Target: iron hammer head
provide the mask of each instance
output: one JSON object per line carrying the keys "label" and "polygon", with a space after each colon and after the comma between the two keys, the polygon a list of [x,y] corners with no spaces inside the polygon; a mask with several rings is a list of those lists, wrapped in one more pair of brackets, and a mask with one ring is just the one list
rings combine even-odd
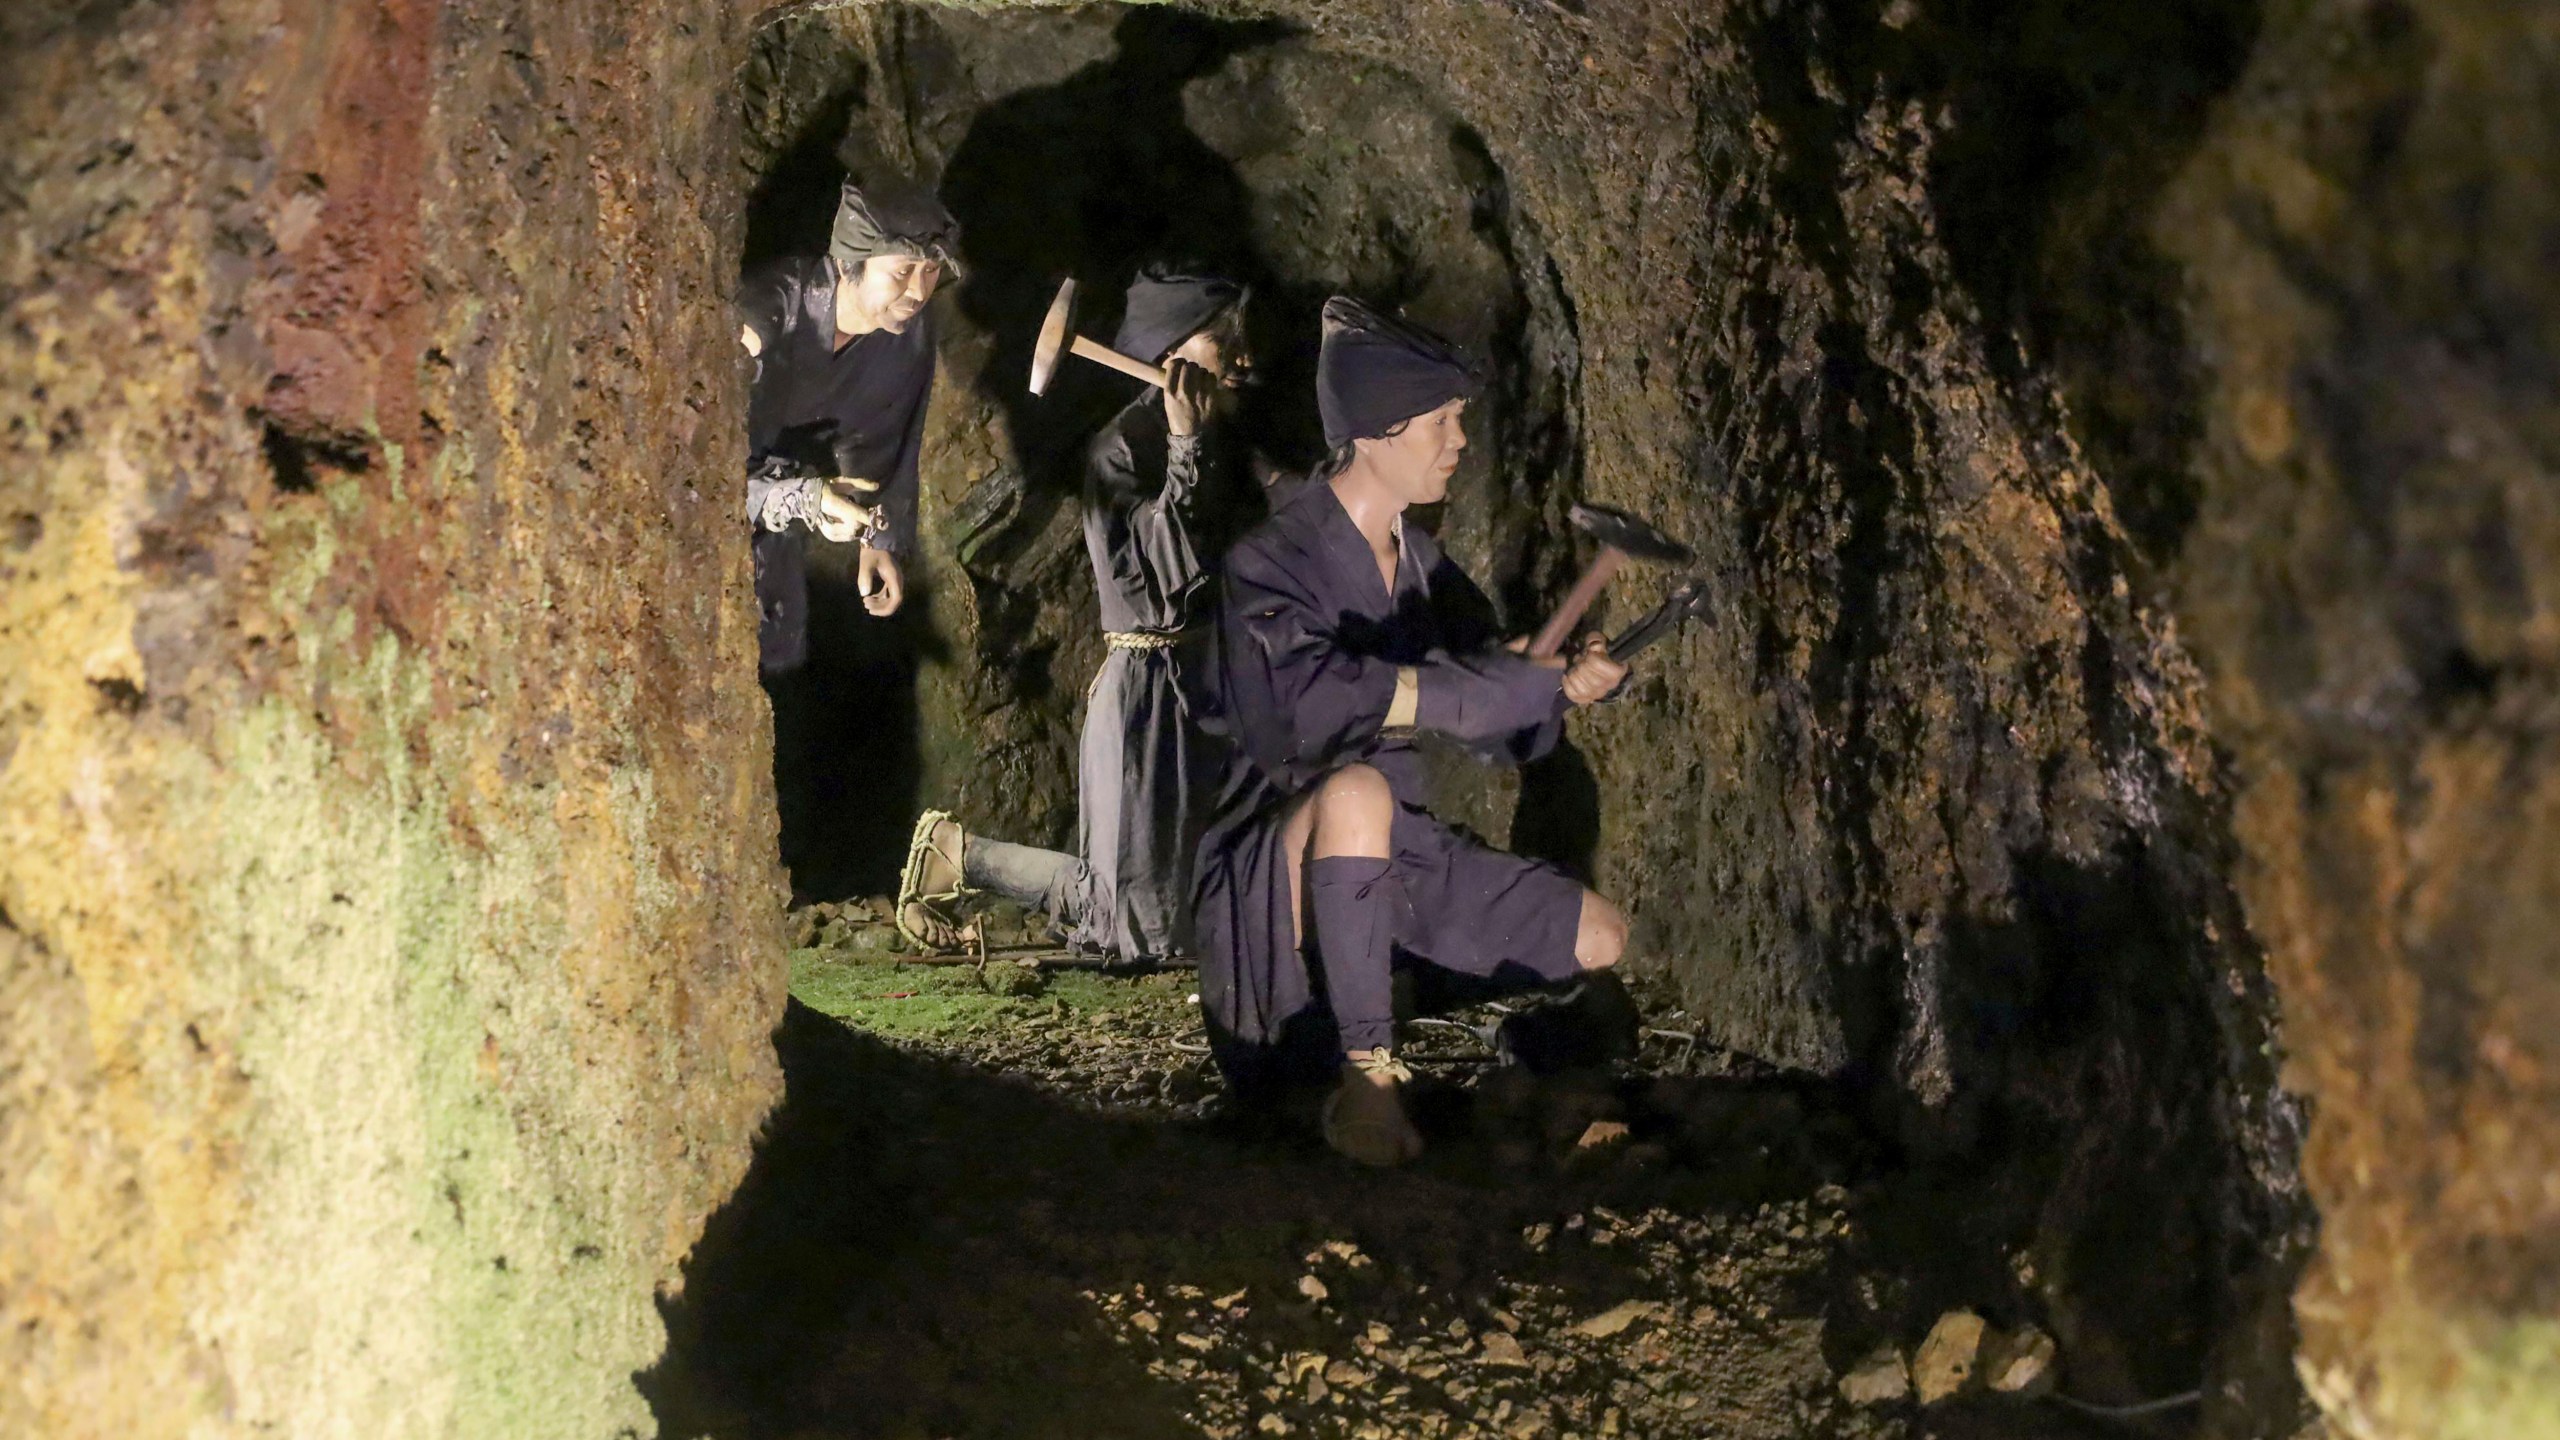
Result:
{"label": "iron hammer head", "polygon": [[1071,340],[1076,281],[1068,277],[1062,284],[1046,315],[1036,340],[1029,380],[1029,391],[1036,396],[1043,393]]}
{"label": "iron hammer head", "polygon": [[1599,505],[1577,504],[1572,507],[1569,517],[1574,528],[1604,546],[1619,551],[1631,558],[1666,563],[1686,563],[1691,557],[1690,550],[1647,523],[1622,511]]}

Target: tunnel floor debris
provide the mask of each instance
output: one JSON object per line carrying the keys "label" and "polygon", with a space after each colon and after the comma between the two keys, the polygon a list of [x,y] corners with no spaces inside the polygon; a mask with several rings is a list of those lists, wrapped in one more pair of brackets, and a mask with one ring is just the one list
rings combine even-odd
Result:
{"label": "tunnel floor debris", "polygon": [[1980,1279],[1891,1260],[1946,1217],[1950,1196],[1915,1203],[1874,1182],[1875,1158],[1823,1094],[1700,1051],[1659,1004],[1641,1057],[1609,1071],[1543,1079],[1491,1062],[1476,1037],[1438,1026],[1418,1036],[1415,1109],[1432,1151],[1415,1167],[1372,1173],[1329,1154],[1306,1127],[1250,1123],[1226,1113],[1198,1031],[1189,973],[1122,976],[1021,963],[1022,943],[980,965],[922,964],[900,956],[883,907],[852,904],[802,913],[790,1012],[778,1038],[790,1087],[745,1188],[713,1222],[669,1310],[670,1356],[643,1380],[670,1437],[914,1437],[1652,1437],[2047,1440],[2142,1433],[1984,1386],[1924,1408],[1906,1378],[1930,1321]]}

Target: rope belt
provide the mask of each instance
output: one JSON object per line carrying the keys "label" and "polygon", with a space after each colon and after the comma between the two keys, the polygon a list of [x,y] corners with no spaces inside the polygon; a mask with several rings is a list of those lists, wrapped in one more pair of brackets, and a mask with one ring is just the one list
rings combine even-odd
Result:
{"label": "rope belt", "polygon": [[1107,647],[1113,650],[1153,651],[1173,648],[1194,632],[1188,630],[1170,632],[1158,631],[1105,632],[1104,637]]}

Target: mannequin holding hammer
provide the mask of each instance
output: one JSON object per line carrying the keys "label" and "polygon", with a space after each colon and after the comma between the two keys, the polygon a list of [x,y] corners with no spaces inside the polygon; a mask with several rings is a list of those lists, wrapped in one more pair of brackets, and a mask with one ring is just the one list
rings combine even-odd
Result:
{"label": "mannequin holding hammer", "polygon": [[1220,626],[1221,711],[1238,751],[1195,861],[1201,1004],[1219,1061],[1240,1095],[1263,1099],[1300,1078],[1332,1081],[1322,1129],[1332,1147],[1363,1164],[1392,1165],[1415,1157],[1423,1144],[1402,1106],[1389,977],[1397,957],[1507,986],[1562,984],[1617,963],[1628,929],[1618,908],[1555,866],[1498,851],[1430,814],[1416,731],[1437,731],[1493,763],[1522,764],[1554,747],[1567,713],[1610,695],[1628,672],[1597,635],[1554,655],[1502,645],[1473,618],[1491,612],[1479,591],[1406,511],[1442,500],[1467,441],[1462,413],[1481,385],[1478,369],[1445,338],[1339,296],[1325,305],[1317,393],[1332,460],[1229,553]]}
{"label": "mannequin holding hammer", "polygon": [[[1246,290],[1231,280],[1158,266],[1143,271],[1129,289],[1123,322],[1112,347],[1084,346],[1150,383],[1106,426],[1088,451],[1082,522],[1107,645],[1103,665],[1088,689],[1079,752],[1079,836],[1075,854],[1019,845],[968,832],[944,811],[927,810],[915,827],[896,912],[901,932],[926,949],[958,949],[972,934],[952,906],[963,891],[990,892],[1046,914],[1072,947],[1127,965],[1190,961],[1190,858],[1218,773],[1218,750],[1199,724],[1197,685],[1204,677],[1211,576],[1229,541],[1261,513],[1259,488],[1232,413],[1253,369],[1244,323]],[[1043,346],[1052,365],[1063,334]],[[1036,359],[1034,389],[1047,380]]]}

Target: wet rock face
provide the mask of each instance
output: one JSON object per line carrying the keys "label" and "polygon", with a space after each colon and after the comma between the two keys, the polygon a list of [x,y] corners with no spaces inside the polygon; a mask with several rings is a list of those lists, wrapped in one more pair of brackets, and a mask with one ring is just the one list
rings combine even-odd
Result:
{"label": "wet rock face", "polygon": [[718,6],[385,2],[251,8],[18,5],[0,25],[0,185],[12,240],[0,256],[0,1160],[0,1432],[16,1435],[607,1435],[651,1424],[629,1379],[662,1345],[652,1297],[739,1173],[778,1078],[766,1038],[782,1003],[768,764],[736,495],[739,411],[723,300],[738,238],[705,219],[722,213],[735,24]]}

